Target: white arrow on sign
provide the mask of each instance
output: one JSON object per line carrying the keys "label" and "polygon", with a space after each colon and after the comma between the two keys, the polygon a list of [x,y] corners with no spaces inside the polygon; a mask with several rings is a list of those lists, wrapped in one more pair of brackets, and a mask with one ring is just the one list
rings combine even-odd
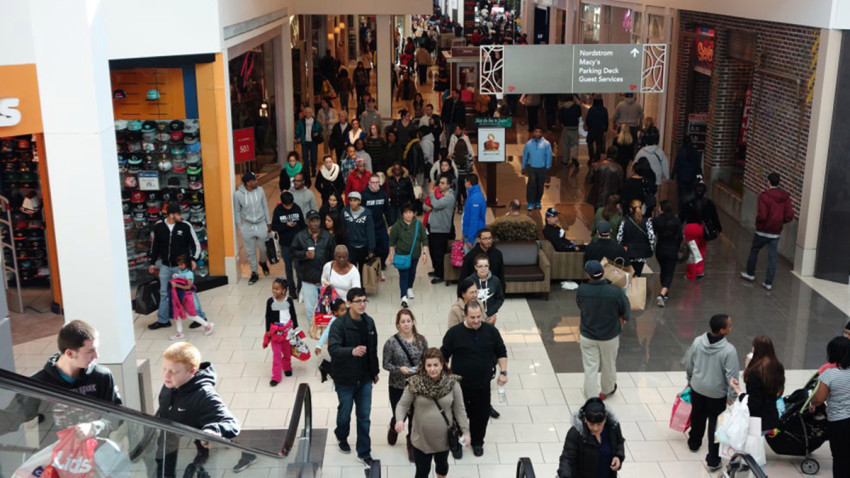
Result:
{"label": "white arrow on sign", "polygon": [[633,48],[630,52],[630,54],[634,57],[635,57],[640,53],[638,49],[637,48]]}

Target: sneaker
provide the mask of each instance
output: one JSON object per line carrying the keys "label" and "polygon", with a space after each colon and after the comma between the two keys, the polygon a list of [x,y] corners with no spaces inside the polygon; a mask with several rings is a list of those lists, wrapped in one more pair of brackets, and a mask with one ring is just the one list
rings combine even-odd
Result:
{"label": "sneaker", "polygon": [[380,280],[383,282],[387,280],[387,279],[383,270],[381,272],[381,276]]}
{"label": "sneaker", "polygon": [[744,279],[752,282],[753,281],[755,280],[755,276],[753,275],[751,275],[745,272],[740,272],[739,276]]}
{"label": "sneaker", "polygon": [[339,451],[345,454],[349,454],[351,452],[351,448],[347,441],[341,440],[338,443],[338,447]]}
{"label": "sneaker", "polygon": [[280,382],[276,380],[270,380],[269,385],[272,387],[276,387]]}
{"label": "sneaker", "polygon": [[496,419],[500,418],[500,413],[491,406],[489,413],[489,414],[491,418]]}
{"label": "sneaker", "polygon": [[413,298],[414,300],[415,296],[412,288],[408,288],[407,293],[407,297],[412,300]]}
{"label": "sneaker", "polygon": [[720,470],[722,467],[722,462],[715,465],[710,465],[706,463],[707,470],[708,469],[710,472],[714,472]]}
{"label": "sneaker", "polygon": [[293,372],[291,371],[284,371],[284,376],[289,377],[291,377],[293,374]]}
{"label": "sneaker", "polygon": [[431,280],[432,285],[433,284],[438,284],[444,282],[444,279],[437,277],[436,277]]}
{"label": "sneaker", "polygon": [[268,264],[264,262],[260,264],[260,266],[264,274],[264,276],[268,277],[270,273],[269,266],[267,265]]}
{"label": "sneaker", "polygon": [[169,322],[163,323],[159,322],[155,322],[149,325],[148,324],[148,329],[151,330],[158,330],[156,329],[171,327],[171,323]]}
{"label": "sneaker", "polygon": [[204,329],[204,330],[203,334],[206,336],[212,335],[215,324],[211,322],[209,322],[209,323]]}
{"label": "sneaker", "polygon": [[662,308],[666,307],[666,305],[669,299],[669,297],[665,295],[658,295],[657,300],[657,306]]}
{"label": "sneaker", "polygon": [[616,393],[618,386],[616,383],[615,386],[613,390],[609,393],[606,394],[600,393],[599,396],[600,399],[605,400]]}
{"label": "sneaker", "polygon": [[249,279],[248,284],[248,285],[252,285],[256,283],[259,279],[259,278],[257,273],[252,273]]}
{"label": "sneaker", "polygon": [[401,300],[401,307],[403,308],[407,308],[409,307],[408,303],[408,299],[407,296],[403,296]]}
{"label": "sneaker", "polygon": [[244,470],[257,461],[257,456],[253,454],[243,452],[242,455],[237,463],[233,468],[233,473],[238,473]]}
{"label": "sneaker", "polygon": [[366,455],[362,457],[358,456],[357,460],[362,463],[366,465],[367,468],[370,468],[372,466],[373,460],[371,456],[370,455]]}
{"label": "sneaker", "polygon": [[299,303],[303,303],[304,299],[303,292],[299,291],[298,294],[298,301]]}
{"label": "sneaker", "polygon": [[527,206],[527,210],[530,211],[534,209],[534,204],[531,204],[531,203]]}
{"label": "sneaker", "polygon": [[765,281],[762,285],[765,289],[769,291],[772,290],[772,284],[770,284],[766,282]]}
{"label": "sneaker", "polygon": [[535,209],[539,209],[538,210],[542,209],[542,206],[540,202],[537,202],[535,205]]}
{"label": "sneaker", "polygon": [[173,341],[182,340],[186,337],[186,335],[182,333],[178,333],[169,337],[169,340]]}

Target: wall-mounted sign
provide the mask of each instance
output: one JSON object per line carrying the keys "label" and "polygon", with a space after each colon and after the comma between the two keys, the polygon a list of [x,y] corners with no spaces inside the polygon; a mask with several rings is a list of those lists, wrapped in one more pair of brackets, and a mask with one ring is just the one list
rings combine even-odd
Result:
{"label": "wall-mounted sign", "polygon": [[473,33],[475,26],[475,14],[476,0],[464,0],[464,34],[469,35]]}
{"label": "wall-mounted sign", "polygon": [[505,129],[500,127],[484,127],[478,129],[479,146],[478,161],[483,163],[496,162],[504,162],[506,157],[505,152]]}
{"label": "wall-mounted sign", "polygon": [[476,126],[483,127],[493,127],[508,128],[512,126],[512,117],[477,117],[473,118],[473,121]]}
{"label": "wall-mounted sign", "polygon": [[703,38],[698,38],[695,40],[696,44],[696,59],[694,67],[695,71],[709,76],[712,74],[715,43],[713,39]]}
{"label": "wall-mounted sign", "polygon": [[21,112],[18,108],[20,104],[20,98],[0,98],[0,127],[8,127],[16,125],[20,123],[22,118]]}
{"label": "wall-mounted sign", "polygon": [[754,112],[752,96],[752,86],[748,85],[745,91],[744,98],[744,105],[738,141],[738,146],[746,146],[749,132]]}
{"label": "wall-mounted sign", "polygon": [[234,145],[234,159],[235,163],[246,162],[255,159],[255,147],[254,130],[253,126],[248,128],[237,129],[233,131]]}

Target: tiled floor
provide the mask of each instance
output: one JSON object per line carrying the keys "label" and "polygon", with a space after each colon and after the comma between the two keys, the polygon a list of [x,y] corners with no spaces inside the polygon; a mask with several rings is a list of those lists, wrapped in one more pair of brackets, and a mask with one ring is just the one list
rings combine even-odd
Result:
{"label": "tiled floor", "polygon": [[[728,227],[727,237],[710,245],[708,277],[700,284],[686,284],[677,277],[668,309],[657,310],[650,299],[646,313],[638,314],[624,332],[620,355],[619,392],[607,402],[622,424],[628,452],[621,476],[647,478],[711,477],[702,464],[704,453],[689,453],[684,436],[667,428],[672,401],[685,382],[678,360],[695,334],[703,332],[708,314],[721,311],[730,313],[736,321],[732,341],[742,355],[754,334],[771,333],[787,369],[787,391],[801,386],[821,362],[826,341],[839,332],[846,315],[791,274],[787,264],[781,264],[775,289],[770,293],[733,278],[743,261],[740,245],[747,234]],[[510,297],[500,313],[498,326],[508,346],[510,379],[507,385],[507,402],[495,404],[502,416],[489,424],[484,456],[476,458],[467,452],[462,460],[451,461],[451,477],[512,477],[517,457],[531,457],[537,476],[554,476],[571,416],[583,403],[581,360],[575,338],[577,315],[573,292],[559,291],[554,283],[551,301]],[[331,383],[320,383],[316,359],[294,363],[295,375],[274,388],[268,386],[271,364],[268,350],[261,349],[264,303],[270,292],[271,278],[264,278],[251,287],[245,280],[200,294],[204,309],[217,326],[213,335],[205,338],[196,330],[189,330],[189,338],[218,369],[220,393],[247,429],[286,427],[298,383],[309,383],[313,393],[313,426],[333,428],[337,400]],[[562,213],[571,238],[586,239],[591,210],[582,202],[585,166],[577,176],[564,176],[557,165],[544,197],[545,206],[555,205]],[[418,328],[432,344],[439,344],[444,333],[448,308],[454,301],[454,287],[432,286],[425,275],[430,267],[419,267],[412,308],[418,320]],[[385,373],[374,391],[371,433],[374,457],[381,460],[385,478],[408,477],[413,474],[402,443],[391,448],[385,440],[390,413]],[[367,311],[377,322],[381,343],[395,332],[392,322],[398,307],[398,274],[391,269],[378,294],[370,298]],[[168,337],[173,329],[150,331],[145,327],[155,319],[151,315],[135,320],[136,356],[152,361],[154,391],[162,385],[158,372],[161,352],[170,344]],[[29,374],[38,370],[55,346],[52,336],[16,345],[14,351],[19,373]],[[323,478],[362,477],[362,468],[352,455],[341,455],[330,442],[325,451]],[[512,197],[525,198],[517,160],[499,166],[500,194],[503,203]],[[777,457],[768,451],[767,473],[772,477],[800,477],[799,458]],[[813,454],[821,462],[820,476],[831,476],[831,461],[827,445]],[[277,203],[273,180],[267,189],[271,204]],[[521,146],[509,145],[508,154],[519,158]],[[281,273],[282,265],[272,266],[273,275]],[[247,266],[239,271],[247,278]],[[532,215],[540,221],[539,210]]]}

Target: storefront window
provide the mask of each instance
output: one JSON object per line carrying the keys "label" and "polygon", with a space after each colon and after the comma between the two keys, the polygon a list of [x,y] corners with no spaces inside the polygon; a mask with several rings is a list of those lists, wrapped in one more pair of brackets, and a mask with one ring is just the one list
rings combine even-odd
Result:
{"label": "storefront window", "polygon": [[246,168],[261,175],[267,170],[276,170],[277,166],[276,150],[278,142],[276,125],[274,59],[274,48],[271,40],[229,61],[231,111],[233,130],[252,129],[255,145],[255,159],[237,165],[237,169]]}
{"label": "storefront window", "polygon": [[587,44],[593,44],[600,43],[601,39],[602,10],[603,6],[588,4],[583,4],[582,7],[581,24],[582,30],[582,43]]}

